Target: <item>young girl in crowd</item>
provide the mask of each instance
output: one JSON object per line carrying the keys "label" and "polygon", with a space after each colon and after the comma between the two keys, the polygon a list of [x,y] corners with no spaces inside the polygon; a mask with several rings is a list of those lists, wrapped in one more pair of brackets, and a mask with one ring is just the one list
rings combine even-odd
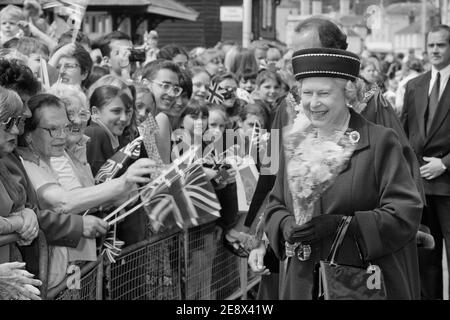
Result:
{"label": "young girl in crowd", "polygon": [[[90,97],[91,121],[86,130],[86,135],[91,138],[87,146],[87,157],[94,176],[98,173],[99,169],[121,148],[133,140],[137,136],[136,129],[134,122],[134,96],[130,89],[135,87],[126,88],[122,89],[111,85],[105,85],[95,89]],[[122,221],[118,226],[117,233],[117,237],[128,245],[141,241],[145,238],[147,222],[146,217],[142,214],[137,213],[129,216]],[[141,148],[141,152],[140,157],[146,157],[145,148]],[[117,174],[119,177],[126,168],[122,168]]]}
{"label": "young girl in crowd", "polygon": [[281,93],[282,81],[281,77],[275,72],[264,70],[257,75],[256,84],[257,88],[255,94],[255,102],[265,108],[265,109],[269,116],[269,119],[267,124],[269,128],[273,118],[277,110],[276,102]]}
{"label": "young girl in crowd", "polygon": [[[198,152],[201,157],[204,147],[206,145],[203,139],[203,133],[207,130],[208,116],[209,114],[207,105],[191,98],[180,117],[179,128],[174,132],[172,137],[175,143],[172,149],[172,158],[177,158],[179,157],[192,146],[200,146],[202,150]],[[207,174],[211,180],[213,173],[207,173]]]}
{"label": "young girl in crowd", "polygon": [[156,104],[154,96],[148,87],[141,84],[135,84],[136,94],[136,100],[135,104],[136,120],[138,126],[141,127],[144,121],[150,116],[153,118],[156,113]]}
{"label": "young girl in crowd", "polygon": [[162,160],[157,147],[156,140],[159,132],[159,128],[154,117],[156,113],[156,104],[154,96],[148,87],[141,84],[136,84],[136,99],[135,106],[136,120],[139,132],[143,139],[143,143],[145,148],[145,152],[149,158],[153,160],[160,166],[162,165]]}
{"label": "young girl in crowd", "polygon": [[239,114],[243,101],[237,99],[236,95],[236,91],[238,87],[238,83],[236,77],[231,73],[224,73],[218,75],[212,79],[212,82],[217,83],[221,88],[225,89],[224,100],[222,104],[225,108],[229,120],[227,128],[234,129],[238,127]]}
{"label": "young girl in crowd", "polygon": [[236,76],[239,82],[239,88],[244,90],[248,92],[250,95],[256,88],[256,82],[257,74],[259,73],[249,70],[244,70],[244,71],[238,73]]}
{"label": "young girl in crowd", "polygon": [[190,69],[192,76],[192,94],[193,94],[192,98],[202,103],[207,103],[208,93],[208,88],[210,84],[211,80],[209,75],[205,68],[196,66]]}
{"label": "young girl in crowd", "polygon": [[266,110],[261,106],[257,104],[247,104],[241,111],[239,115],[240,116],[239,127],[238,131],[242,142],[244,142],[244,148],[241,148],[241,150],[246,152],[240,156],[244,156],[248,155],[252,156],[255,162],[258,169],[260,168],[260,152],[262,146],[260,142],[262,130],[267,128],[268,119],[268,115]]}

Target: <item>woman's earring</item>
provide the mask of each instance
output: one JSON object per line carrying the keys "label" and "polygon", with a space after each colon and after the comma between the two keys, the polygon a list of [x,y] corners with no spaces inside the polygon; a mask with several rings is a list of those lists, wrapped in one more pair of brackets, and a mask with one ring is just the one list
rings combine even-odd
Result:
{"label": "woman's earring", "polygon": [[346,103],[346,106],[351,109],[353,108],[353,105],[349,103]]}

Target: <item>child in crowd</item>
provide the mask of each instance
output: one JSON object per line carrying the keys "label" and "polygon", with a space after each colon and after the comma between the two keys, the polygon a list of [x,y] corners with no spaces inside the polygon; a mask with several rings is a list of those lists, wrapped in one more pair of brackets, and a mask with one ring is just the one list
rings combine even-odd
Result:
{"label": "child in crowd", "polygon": [[193,96],[192,98],[202,103],[207,103],[208,93],[208,88],[210,85],[211,79],[208,72],[202,67],[197,66],[190,69],[192,77],[193,93],[192,91]]}
{"label": "child in crowd", "polygon": [[154,96],[148,87],[141,84],[135,84],[136,94],[135,109],[136,121],[140,135],[143,137],[143,142],[146,153],[150,159],[154,160],[158,165],[162,165],[162,161],[157,147],[156,140],[159,130],[158,124],[156,122],[154,116],[156,113],[156,104]]}
{"label": "child in crowd", "polygon": [[280,76],[275,72],[264,70],[258,74],[256,81],[257,88],[255,93],[255,102],[264,107],[269,116],[268,126],[270,127],[273,118],[277,110],[276,102],[281,93],[282,81]]}
{"label": "child in crowd", "polygon": [[219,50],[213,49],[207,49],[196,59],[198,64],[204,67],[210,76],[213,77],[218,74],[219,74],[224,71],[223,59]]}
{"label": "child in crowd", "polygon": [[282,57],[282,55],[279,49],[274,47],[272,47],[267,50],[267,56],[266,61],[267,59],[267,65],[278,65],[278,64]]}
{"label": "child in crowd", "polygon": [[236,97],[236,91],[238,87],[238,82],[234,74],[230,73],[224,73],[218,75],[212,79],[212,82],[217,83],[221,88],[225,89],[224,100],[222,104],[225,108],[229,121],[227,128],[234,129],[238,127],[239,114],[243,101],[242,101]]}
{"label": "child in crowd", "polygon": [[[176,130],[172,136],[175,143],[172,149],[172,159],[178,158],[192,146],[200,146],[199,156],[203,153],[203,134],[207,128],[209,111],[207,105],[191,98],[180,117],[179,129]],[[211,171],[208,175],[210,179],[215,175]]]}
{"label": "child in crowd", "polygon": [[182,113],[186,107],[193,94],[193,83],[191,78],[191,74],[186,70],[180,70],[180,75],[179,84],[182,89],[182,93],[176,98],[175,102],[171,108],[171,113],[169,117],[171,125],[173,129],[177,129],[180,122],[180,117]]}
{"label": "child in crowd", "polygon": [[244,71],[238,73],[236,76],[239,82],[239,88],[244,90],[248,92],[250,95],[256,88],[256,82],[257,74],[259,73],[248,70],[244,70]]}
{"label": "child in crowd", "polygon": [[141,126],[144,121],[149,117],[149,115],[153,117],[156,113],[156,104],[155,99],[153,94],[148,87],[141,84],[135,85],[136,93],[135,110],[136,114],[137,126]]}
{"label": "child in crowd", "polygon": [[9,40],[13,38],[19,38],[25,35],[19,25],[19,21],[25,20],[25,17],[22,11],[19,7],[12,5],[8,5],[0,11],[0,46]]}
{"label": "child in crowd", "polygon": [[[48,60],[49,56],[49,49],[47,45],[35,38],[27,37],[21,37],[23,38],[17,39],[9,40],[7,44],[9,48],[15,49],[20,53],[27,57],[27,65],[31,70],[36,78],[40,78],[40,73],[41,59]],[[48,72],[51,79],[50,81],[52,84],[57,81],[58,74],[57,69],[48,66]],[[14,40],[15,44],[11,42]]]}

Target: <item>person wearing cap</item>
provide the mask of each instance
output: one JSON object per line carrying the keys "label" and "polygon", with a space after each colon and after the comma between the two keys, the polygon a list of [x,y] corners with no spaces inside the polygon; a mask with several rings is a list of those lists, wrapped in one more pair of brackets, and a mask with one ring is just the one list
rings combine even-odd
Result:
{"label": "person wearing cap", "polygon": [[353,216],[340,250],[338,262],[342,264],[364,266],[364,260],[379,266],[382,271],[388,299],[420,299],[420,289],[416,242],[415,237],[419,226],[423,204],[402,151],[402,147],[394,130],[370,123],[351,108],[356,93],[358,97],[358,78],[360,63],[358,56],[344,50],[321,48],[314,48],[296,51],[293,56],[293,66],[295,78],[300,84],[300,93],[304,111],[322,139],[335,139],[335,132],[356,131],[359,136],[356,147],[345,168],[316,203],[312,220],[300,226],[295,223],[292,195],[289,188],[284,156],[281,152],[280,166],[274,187],[269,198],[265,231],[276,256],[283,261],[286,257],[286,244],[301,243],[311,249],[311,255],[301,261],[296,253],[288,261],[281,299],[312,299],[314,266],[321,260],[326,260],[339,224],[343,216]]}

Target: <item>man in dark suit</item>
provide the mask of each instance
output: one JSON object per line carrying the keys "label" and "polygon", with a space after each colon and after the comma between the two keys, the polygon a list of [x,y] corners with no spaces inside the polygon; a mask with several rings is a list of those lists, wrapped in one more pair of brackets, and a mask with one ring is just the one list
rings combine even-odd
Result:
{"label": "man in dark suit", "polygon": [[420,174],[423,179],[426,196],[427,207],[423,216],[423,223],[429,226],[436,243],[435,248],[430,251],[420,253],[420,264],[422,295],[423,299],[442,299],[443,293],[442,264],[442,239],[444,239],[447,253],[447,262],[450,257],[450,138],[450,85],[448,81],[450,74],[450,27],[445,24],[432,28],[427,37],[427,49],[432,66],[432,70],[408,82],[405,93],[403,114],[402,118],[405,131],[420,163]]}

